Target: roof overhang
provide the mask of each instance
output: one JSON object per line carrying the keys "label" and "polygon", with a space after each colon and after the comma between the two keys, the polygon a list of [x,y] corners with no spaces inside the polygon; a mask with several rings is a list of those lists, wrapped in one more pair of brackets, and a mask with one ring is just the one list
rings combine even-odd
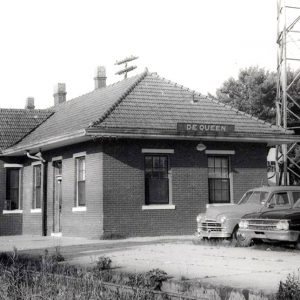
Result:
{"label": "roof overhang", "polygon": [[25,151],[36,152],[41,151],[43,152],[57,148],[79,143],[90,140],[92,138],[89,136],[87,136],[85,130],[80,130],[78,131],[50,138],[33,143],[25,145],[17,145],[13,147],[3,150],[1,156],[19,156],[24,155]]}
{"label": "roof overhang", "polygon": [[179,134],[175,131],[165,131],[155,132],[155,130],[149,129],[140,129],[136,130],[128,129],[102,129],[89,128],[58,136],[57,136],[29,144],[25,145],[17,145],[2,151],[1,156],[22,156],[27,150],[31,152],[46,151],[91,140],[91,138],[112,138],[135,139],[154,139],[177,140],[212,141],[233,142],[241,142],[264,143],[270,146],[300,142],[300,136],[296,135],[280,134],[258,134],[238,133],[234,133],[223,135],[187,135]]}
{"label": "roof overhang", "polygon": [[152,129],[127,129],[95,128],[89,128],[86,130],[86,134],[93,137],[103,137],[120,138],[143,139],[157,139],[180,140],[214,141],[237,142],[243,142],[264,143],[270,146],[300,142],[300,136],[291,134],[266,134],[240,133],[236,132],[227,134],[219,135],[186,135],[180,134],[174,130],[169,130],[156,132]]}

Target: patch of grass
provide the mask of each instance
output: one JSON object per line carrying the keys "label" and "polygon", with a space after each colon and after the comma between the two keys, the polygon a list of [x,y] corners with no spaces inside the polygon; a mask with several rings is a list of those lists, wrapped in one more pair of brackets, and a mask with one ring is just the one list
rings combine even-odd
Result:
{"label": "patch of grass", "polygon": [[[0,254],[0,299],[88,299],[109,299],[126,300],[133,299],[148,300],[157,299],[153,291],[160,291],[161,285],[163,281],[167,280],[167,275],[164,271],[157,269],[152,270],[144,274],[139,274],[135,279],[128,274],[118,273],[114,274],[111,269],[112,260],[108,257],[100,257],[95,268],[91,270],[69,265],[65,263],[61,264],[62,258],[58,249],[55,253],[50,255],[47,249],[43,255],[35,256],[19,254],[15,251],[11,253],[4,253]],[[128,287],[130,281],[133,288]],[[110,285],[102,284],[108,281]],[[142,291],[142,287],[147,288]]]}

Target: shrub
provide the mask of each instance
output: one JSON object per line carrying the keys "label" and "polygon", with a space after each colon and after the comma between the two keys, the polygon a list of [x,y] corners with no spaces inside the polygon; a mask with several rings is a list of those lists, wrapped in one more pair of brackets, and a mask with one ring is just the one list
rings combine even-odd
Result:
{"label": "shrub", "polygon": [[297,277],[294,275],[289,274],[285,282],[280,281],[278,292],[277,291],[276,298],[278,300],[296,300],[300,299],[300,284],[299,277]]}
{"label": "shrub", "polygon": [[148,282],[148,287],[154,290],[161,291],[161,287],[163,282],[167,280],[167,273],[162,270],[158,269],[154,269],[149,271],[145,274],[145,277]]}
{"label": "shrub", "polygon": [[112,261],[109,257],[108,257],[103,256],[99,257],[96,263],[95,271],[96,270],[101,271],[105,270],[109,270],[111,269],[111,265]]}

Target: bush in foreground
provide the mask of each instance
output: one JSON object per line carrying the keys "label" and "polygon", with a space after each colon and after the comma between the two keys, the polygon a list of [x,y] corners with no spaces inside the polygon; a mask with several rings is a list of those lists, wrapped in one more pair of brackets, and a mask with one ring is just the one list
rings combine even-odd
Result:
{"label": "bush in foreground", "polygon": [[299,300],[300,298],[300,284],[299,277],[294,276],[296,275],[291,275],[289,274],[285,282],[280,281],[279,288],[276,297],[277,300]]}

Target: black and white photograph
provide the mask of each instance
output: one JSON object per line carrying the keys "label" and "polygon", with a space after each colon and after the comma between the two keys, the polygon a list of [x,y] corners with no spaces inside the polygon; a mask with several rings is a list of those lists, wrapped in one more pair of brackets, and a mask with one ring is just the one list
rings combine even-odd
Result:
{"label": "black and white photograph", "polygon": [[174,300],[300,300],[300,0],[110,0],[1,0],[0,6],[0,299],[25,300],[44,299]]}

